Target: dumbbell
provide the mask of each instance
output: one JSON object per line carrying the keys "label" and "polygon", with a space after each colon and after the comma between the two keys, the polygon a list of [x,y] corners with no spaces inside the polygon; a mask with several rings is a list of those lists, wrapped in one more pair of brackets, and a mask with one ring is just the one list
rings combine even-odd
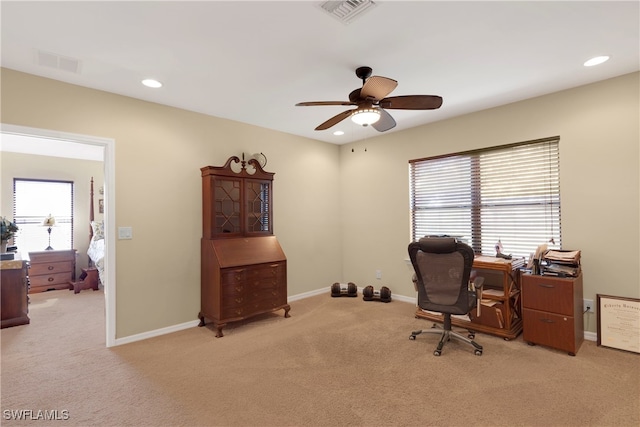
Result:
{"label": "dumbbell", "polygon": [[348,296],[349,297],[357,297],[357,287],[354,283],[350,282],[347,284],[337,283],[337,282],[331,285],[331,296],[334,297]]}
{"label": "dumbbell", "polygon": [[363,300],[367,301],[378,300],[387,303],[391,301],[391,292],[388,287],[384,286],[378,291],[375,290],[373,286],[369,285],[363,289]]}

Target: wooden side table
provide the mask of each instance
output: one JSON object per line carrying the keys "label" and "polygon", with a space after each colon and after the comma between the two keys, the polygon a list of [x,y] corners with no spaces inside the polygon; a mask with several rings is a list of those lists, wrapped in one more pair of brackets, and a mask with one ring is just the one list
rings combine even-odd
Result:
{"label": "wooden side table", "polygon": [[73,290],[75,295],[82,290],[87,289],[99,290],[99,276],[97,268],[82,268],[82,273],[79,278],[79,281],[69,281],[69,290]]}

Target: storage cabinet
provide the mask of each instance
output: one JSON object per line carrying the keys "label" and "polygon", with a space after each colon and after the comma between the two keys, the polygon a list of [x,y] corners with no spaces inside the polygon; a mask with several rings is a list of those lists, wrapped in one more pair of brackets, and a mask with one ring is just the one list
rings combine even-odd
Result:
{"label": "storage cabinet", "polygon": [[524,327],[523,339],[530,344],[539,344],[565,351],[574,357],[584,339],[583,308],[583,294],[582,273],[575,278],[564,278],[526,274],[522,278],[522,298]]}
{"label": "storage cabinet", "polygon": [[1,328],[16,326],[31,323],[28,314],[28,292],[27,263],[23,260],[12,260],[8,261],[0,261],[1,315]]}
{"label": "storage cabinet", "polygon": [[50,250],[34,252],[29,252],[29,265],[30,293],[36,293],[51,290],[70,289],[70,282],[75,281],[76,249],[69,250]]}
{"label": "storage cabinet", "polygon": [[287,302],[287,270],[286,257],[277,239],[273,234],[272,207],[272,189],[273,173],[265,172],[254,159],[247,162],[233,156],[221,167],[210,166],[201,168],[203,183],[203,236],[201,240],[201,310],[199,314],[200,326],[204,326],[206,319],[212,320],[217,331],[215,337],[222,337],[224,327],[230,322],[242,320],[284,308],[284,317],[289,317],[290,306]]}
{"label": "storage cabinet", "polygon": [[[473,268],[479,277],[484,277],[484,287],[482,298],[487,304],[482,304],[480,317],[474,309],[468,316],[452,316],[452,325],[474,331],[487,333],[501,337],[508,340],[516,338],[523,330],[520,301],[520,277],[519,270],[520,265],[513,260],[484,256],[478,256],[474,258]],[[425,311],[418,307],[415,316],[419,318],[424,318],[432,321],[443,322],[443,314]]]}
{"label": "storage cabinet", "polygon": [[[220,167],[209,166],[201,168],[203,183],[203,239],[232,238],[251,236],[264,236],[273,234],[272,219],[272,196],[271,192],[274,173],[264,172],[258,162],[252,159],[248,163],[234,156],[229,159],[224,166]],[[233,166],[239,164],[239,171],[234,171]],[[248,172],[247,165],[253,170],[252,175]]]}

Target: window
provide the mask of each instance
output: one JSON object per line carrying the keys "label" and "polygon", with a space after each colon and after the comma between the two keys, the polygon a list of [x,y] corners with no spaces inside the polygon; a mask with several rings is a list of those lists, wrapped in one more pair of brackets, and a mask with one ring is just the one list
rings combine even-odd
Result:
{"label": "window", "polygon": [[443,156],[409,161],[412,237],[414,241],[426,235],[447,235],[459,237],[471,245],[476,253],[495,255],[495,246],[500,241],[506,254],[526,258],[545,242],[552,248],[561,249],[559,165],[559,137],[551,138]]}
{"label": "window", "polygon": [[[16,179],[14,181],[14,221],[19,228],[14,240],[20,252],[39,251],[45,250],[49,246],[56,250],[73,249],[73,182],[29,179]],[[55,218],[55,224],[48,234],[48,227],[42,225],[45,218],[50,215]]]}

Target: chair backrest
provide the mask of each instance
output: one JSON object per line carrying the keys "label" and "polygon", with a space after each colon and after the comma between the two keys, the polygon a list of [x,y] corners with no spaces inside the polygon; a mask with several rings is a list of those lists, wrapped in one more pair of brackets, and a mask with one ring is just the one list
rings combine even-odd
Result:
{"label": "chair backrest", "polygon": [[454,314],[467,314],[475,305],[475,296],[469,293],[469,281],[474,259],[474,252],[471,247],[453,238],[443,237],[425,237],[416,242],[412,242],[408,248],[409,254],[415,273],[418,292],[418,304],[421,309]]}

